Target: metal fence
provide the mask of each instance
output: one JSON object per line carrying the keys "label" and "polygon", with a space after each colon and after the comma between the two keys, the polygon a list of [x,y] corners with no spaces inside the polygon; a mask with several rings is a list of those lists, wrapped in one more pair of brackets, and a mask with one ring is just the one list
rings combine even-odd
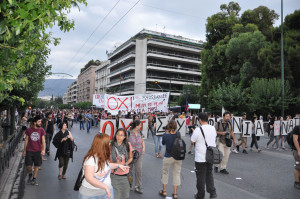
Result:
{"label": "metal fence", "polygon": [[5,170],[5,169],[9,168],[10,165],[9,164],[11,157],[13,157],[15,154],[15,150],[20,142],[22,137],[22,129],[20,128],[18,128],[16,132],[9,138],[5,141],[4,141],[1,149],[0,150],[0,180],[2,176]]}

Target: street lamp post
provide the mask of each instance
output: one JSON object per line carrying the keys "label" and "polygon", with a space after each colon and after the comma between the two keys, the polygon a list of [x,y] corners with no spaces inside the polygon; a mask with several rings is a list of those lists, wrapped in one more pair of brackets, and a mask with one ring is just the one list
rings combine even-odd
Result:
{"label": "street lamp post", "polygon": [[284,47],[283,43],[284,45],[283,30],[283,0],[281,0],[281,71],[282,87],[282,116],[284,116]]}

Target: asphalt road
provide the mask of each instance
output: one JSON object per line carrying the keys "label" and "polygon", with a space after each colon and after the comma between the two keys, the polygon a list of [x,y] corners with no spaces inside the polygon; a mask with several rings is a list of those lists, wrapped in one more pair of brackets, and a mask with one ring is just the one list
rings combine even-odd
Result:
{"label": "asphalt road", "polygon": [[[269,138],[264,137],[258,142],[263,151],[259,153],[248,150],[249,154],[231,154],[227,168],[230,174],[226,175],[218,173],[214,174],[215,184],[217,191],[218,199],[260,199],[264,198],[281,199],[300,199],[300,190],[293,188],[294,180],[293,171],[294,161],[290,150],[278,151],[274,149],[266,150],[264,147]],[[39,186],[26,185],[24,199],[74,199],[78,198],[78,192],[73,191],[74,182],[81,167],[82,161],[84,156],[88,150],[95,134],[100,130],[93,126],[89,134],[84,131],[79,129],[79,124],[75,124],[71,130],[78,148],[78,152],[74,152],[74,162],[70,160],[66,180],[58,180],[58,161],[54,161],[56,149],[52,145],[50,157],[43,164],[37,178]],[[146,153],[143,160],[143,182],[144,194],[139,194],[131,191],[130,196],[131,199],[157,199],[163,198],[157,194],[162,187],[160,179],[161,177],[162,159],[156,159],[154,151],[154,145],[152,137],[146,140]],[[182,166],[181,175],[182,173],[182,186],[178,188],[179,198],[186,199],[192,199],[196,189],[196,177],[194,171],[194,155],[187,154]],[[167,194],[171,199],[172,193],[172,177],[170,174],[169,179],[169,184],[167,188]],[[185,138],[188,148],[189,144],[189,135]],[[247,143],[249,150],[250,138]],[[206,194],[206,198],[209,198],[209,194]]]}

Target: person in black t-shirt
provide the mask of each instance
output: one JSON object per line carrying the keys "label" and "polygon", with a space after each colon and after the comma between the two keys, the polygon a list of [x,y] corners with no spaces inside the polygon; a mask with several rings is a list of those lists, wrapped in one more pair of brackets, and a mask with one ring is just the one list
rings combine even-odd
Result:
{"label": "person in black t-shirt", "polygon": [[295,179],[294,187],[298,189],[300,189],[300,126],[296,126],[293,130],[293,140],[295,148],[293,150],[293,154],[295,161],[295,167],[294,171]]}
{"label": "person in black t-shirt", "polygon": [[46,132],[46,153],[49,157],[50,155],[50,146],[53,135],[56,130],[55,127],[55,123],[53,119],[52,118],[52,113],[47,113],[46,115],[47,121],[45,130]]}

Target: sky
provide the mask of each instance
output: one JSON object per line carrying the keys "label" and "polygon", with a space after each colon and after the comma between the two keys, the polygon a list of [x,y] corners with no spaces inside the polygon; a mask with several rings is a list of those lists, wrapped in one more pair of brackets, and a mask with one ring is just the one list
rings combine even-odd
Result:
{"label": "sky", "polygon": [[[80,10],[76,7],[72,8],[67,18],[75,20],[75,29],[65,33],[61,31],[55,26],[50,30],[55,38],[61,38],[60,44],[57,46],[50,45],[51,53],[48,59],[47,63],[52,66],[52,73],[66,73],[70,75],[54,75],[49,78],[69,78],[76,79],[80,72],[80,70],[90,59],[103,61],[107,60],[106,51],[110,52],[133,36],[140,32],[143,28],[164,33],[205,41],[205,26],[207,17],[219,12],[221,4],[228,4],[231,0],[138,0],[87,0],[88,6],[80,5]],[[246,10],[256,8],[262,5],[274,10],[277,14],[281,15],[281,0],[234,0],[241,6],[240,15]],[[293,13],[295,10],[300,9],[300,0],[283,0],[283,16]],[[275,22],[275,26],[279,26],[281,22],[279,17]]]}

